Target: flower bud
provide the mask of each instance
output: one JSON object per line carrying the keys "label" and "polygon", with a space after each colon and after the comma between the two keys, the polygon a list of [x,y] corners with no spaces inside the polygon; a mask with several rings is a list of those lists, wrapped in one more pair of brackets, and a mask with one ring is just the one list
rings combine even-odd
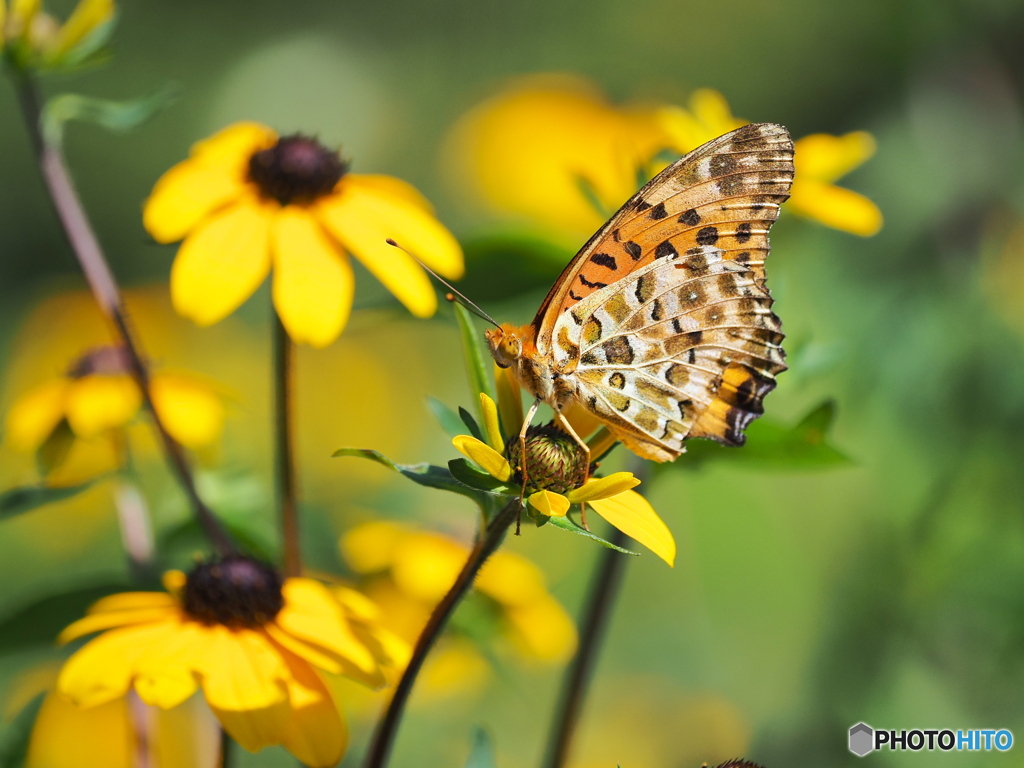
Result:
{"label": "flower bud", "polygon": [[[530,426],[526,434],[526,489],[529,494],[539,490],[547,490],[557,493],[563,493],[581,486],[589,475],[588,457],[582,447],[569,435],[550,422],[541,426]],[[523,477],[519,435],[514,435],[506,442],[505,455],[513,469],[513,481],[522,485]]]}

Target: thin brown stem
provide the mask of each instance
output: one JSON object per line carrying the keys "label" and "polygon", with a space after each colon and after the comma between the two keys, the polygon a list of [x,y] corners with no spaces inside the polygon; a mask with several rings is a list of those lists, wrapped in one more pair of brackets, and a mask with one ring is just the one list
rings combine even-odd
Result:
{"label": "thin brown stem", "polygon": [[275,455],[278,500],[283,546],[283,564],[285,575],[292,577],[301,574],[302,566],[298,519],[296,474],[294,446],[294,415],[292,411],[292,398],[294,346],[279,316],[274,311],[274,345]]}
{"label": "thin brown stem", "polygon": [[426,658],[460,601],[467,594],[482,566],[497,549],[519,510],[519,499],[512,499],[492,521],[479,533],[476,543],[455,582],[433,612],[417,641],[410,660],[374,733],[364,768],[383,768],[387,763],[405,706],[419,672]]}
{"label": "thin brown stem", "polygon": [[154,406],[145,358],[129,324],[120,290],[105,258],[74,185],[60,147],[47,142],[42,132],[40,94],[36,82],[24,75],[18,82],[18,93],[24,119],[35,150],[43,180],[66,237],[95,299],[127,352],[131,374],[139,387],[145,404],[164,451],[199,521],[213,545],[222,556],[235,552],[235,546],[212,512],[199,495],[187,456],[182,448],[168,432]]}
{"label": "thin brown stem", "polygon": [[[588,599],[580,625],[580,645],[566,675],[560,699],[555,713],[546,756],[545,768],[562,768],[567,760],[570,746],[578,724],[584,701],[610,614],[621,583],[628,557],[614,549],[606,549],[601,553],[598,566],[588,590]],[[623,547],[628,543],[628,536],[614,528],[608,540],[616,546]]]}

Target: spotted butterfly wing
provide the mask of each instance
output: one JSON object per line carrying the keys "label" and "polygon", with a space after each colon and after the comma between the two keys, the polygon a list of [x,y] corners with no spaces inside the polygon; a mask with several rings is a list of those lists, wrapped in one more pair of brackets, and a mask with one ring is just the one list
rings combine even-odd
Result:
{"label": "spotted butterfly wing", "polygon": [[762,399],[775,385],[775,375],[785,369],[780,322],[771,309],[772,300],[765,286],[764,261],[769,251],[768,232],[790,190],[793,177],[793,144],[784,126],[753,123],[714,139],[672,164],[639,191],[576,255],[545,299],[533,323],[536,353],[575,383],[575,400],[598,416],[626,446],[643,457],[665,462],[679,456],[688,437],[707,437],[726,444],[742,445],[744,428],[763,411]]}

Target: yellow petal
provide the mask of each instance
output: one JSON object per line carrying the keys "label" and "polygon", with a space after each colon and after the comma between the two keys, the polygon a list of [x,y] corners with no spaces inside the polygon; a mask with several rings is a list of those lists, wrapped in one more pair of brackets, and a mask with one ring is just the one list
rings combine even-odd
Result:
{"label": "yellow petal", "polygon": [[524,420],[520,386],[512,367],[502,368],[495,364],[493,368],[498,400],[498,408],[502,423],[509,434],[517,434]]}
{"label": "yellow petal", "polygon": [[591,478],[581,488],[570,491],[567,495],[568,500],[573,504],[607,498],[621,493],[637,486],[641,481],[628,472],[618,472],[603,478]]}
{"label": "yellow petal", "polygon": [[475,582],[475,588],[503,605],[522,605],[544,597],[546,593],[544,576],[541,570],[532,562],[517,554],[501,550],[494,554],[483,566]]}
{"label": "yellow petal", "polygon": [[102,598],[91,605],[87,611],[89,615],[107,612],[125,611],[145,609],[168,608],[175,608],[178,604],[171,595],[163,592],[127,592],[112,595]]}
{"label": "yellow petal", "polygon": [[179,249],[171,270],[171,291],[174,307],[181,314],[204,326],[221,320],[240,306],[256,289],[265,278],[270,268],[270,228],[272,217],[270,209],[251,199],[245,199],[208,220],[191,233]]}
{"label": "yellow petal", "polygon": [[114,0],[80,0],[72,14],[60,29],[56,37],[53,51],[54,55],[58,56],[68,51],[95,29],[113,18],[116,8]]}
{"label": "yellow petal", "polygon": [[194,673],[189,669],[168,665],[164,665],[150,673],[141,672],[134,684],[134,689],[142,701],[151,706],[168,709],[178,706],[187,700],[194,694],[198,687]]}
{"label": "yellow petal", "polygon": [[876,143],[871,133],[860,131],[840,136],[825,134],[815,134],[804,137],[796,141],[794,147],[794,161],[797,180],[803,177],[823,182],[833,182],[861,165],[873,156],[876,150]]}
{"label": "yellow petal", "polygon": [[187,581],[187,577],[185,573],[175,569],[166,571],[161,578],[161,582],[164,588],[172,595],[180,595]]}
{"label": "yellow petal", "polygon": [[794,212],[828,226],[860,236],[871,236],[879,231],[883,223],[882,213],[870,199],[856,192],[840,187],[810,179],[797,177],[793,184],[791,197],[786,205]]}
{"label": "yellow petal", "polygon": [[238,710],[221,708],[210,704],[211,709],[223,728],[237,743],[250,752],[257,752],[269,746],[280,744],[284,739],[288,729],[288,720],[292,713],[285,693],[279,700],[265,707]]}
{"label": "yellow petal", "polygon": [[155,759],[154,764],[160,768],[220,768],[220,750],[221,730],[214,716],[202,696],[194,696],[183,704],[170,709],[150,709],[147,714],[155,721],[155,737],[151,743]]}
{"label": "yellow petal", "polygon": [[566,515],[570,507],[570,502],[565,496],[546,490],[541,490],[530,495],[528,500],[530,505],[536,510],[542,514],[549,516],[562,517]]}
{"label": "yellow petal", "polygon": [[271,639],[288,651],[323,670],[335,674],[342,674],[343,668],[341,662],[329,653],[310,644],[304,642],[286,632],[277,625],[272,622],[263,627],[264,631],[269,635]]}
{"label": "yellow petal", "polygon": [[347,175],[341,182],[341,204],[354,207],[359,216],[375,222],[377,228],[432,269],[448,279],[456,279],[464,275],[464,262],[461,246],[451,233],[429,212],[420,205],[409,201],[407,194],[401,193],[397,195],[382,189],[379,180],[369,185],[363,184],[359,175]]}
{"label": "yellow petal", "polygon": [[511,607],[507,610],[506,617],[513,630],[513,638],[522,653],[547,662],[557,662],[564,661],[572,655],[576,648],[577,636],[575,624],[562,606],[547,594],[540,598],[523,604]]}
{"label": "yellow petal", "polygon": [[80,706],[95,706],[125,695],[133,679],[137,660],[149,650],[152,645],[168,637],[176,628],[178,624],[174,619],[154,624],[121,628],[109,631],[87,643],[66,662],[58,679],[58,690]]}
{"label": "yellow petal", "polygon": [[672,534],[647,500],[635,491],[628,490],[614,497],[594,500],[589,503],[602,517],[615,527],[649,549],[673,567],[676,553],[676,545]]}
{"label": "yellow petal", "polygon": [[287,671],[281,658],[269,641],[260,633],[247,629],[232,630],[220,625],[203,626],[202,651],[194,660],[202,677],[203,691],[211,707],[218,711],[233,711],[242,712],[265,709],[287,699],[284,683]]}
{"label": "yellow petal", "polygon": [[176,615],[176,611],[163,607],[130,610],[110,611],[89,615],[74,622],[63,630],[58,637],[57,642],[63,644],[92,633],[123,626],[154,623]]}
{"label": "yellow petal", "polygon": [[8,22],[15,34],[23,34],[27,33],[34,18],[41,8],[41,0],[11,0],[10,7],[10,18]]}
{"label": "yellow petal", "polygon": [[120,698],[89,708],[78,707],[57,692],[51,692],[45,698],[32,730],[24,768],[131,768],[136,765],[134,751],[135,739],[128,710],[128,699]]}
{"label": "yellow petal", "polygon": [[292,714],[288,721],[282,744],[302,764],[311,768],[330,768],[339,762],[348,744],[348,734],[346,724],[325,685],[310,666],[296,657],[286,654],[285,659],[289,669],[288,688]]}
{"label": "yellow petal", "polygon": [[436,603],[453,585],[468,556],[468,549],[460,543],[439,535],[428,533],[413,533],[403,539],[396,551],[392,574],[396,585],[403,593],[429,605]]}
{"label": "yellow petal", "polygon": [[72,383],[67,392],[67,420],[76,435],[86,438],[95,436],[109,429],[127,425],[137,413],[141,405],[141,395],[133,380],[126,375],[106,375],[98,374],[87,376]]}
{"label": "yellow petal", "polygon": [[500,453],[504,450],[504,441],[501,436],[497,408],[493,400],[484,392],[479,395],[484,424],[484,430],[489,444],[491,448]]}
{"label": "yellow petal", "polygon": [[504,482],[510,479],[512,475],[511,466],[501,453],[474,437],[467,435],[458,435],[452,441],[455,448],[497,480]]}
{"label": "yellow petal", "polygon": [[354,589],[334,584],[332,591],[335,598],[351,618],[369,622],[378,622],[381,618],[381,610],[369,597]]}
{"label": "yellow petal", "polygon": [[342,554],[350,567],[357,573],[374,573],[385,569],[391,565],[395,549],[399,541],[406,533],[406,529],[394,523],[383,521],[374,521],[357,526],[344,535],[341,541]]}
{"label": "yellow petal", "polygon": [[689,109],[710,135],[700,141],[702,143],[742,126],[747,122],[737,118],[732,115],[728,102],[722,94],[716,90],[708,88],[703,88],[695,90],[689,100]]}
{"label": "yellow petal", "polygon": [[387,244],[386,239],[394,235],[372,215],[367,215],[366,206],[352,205],[353,197],[332,196],[323,200],[316,208],[317,215],[334,237],[352,254],[416,317],[430,317],[436,310],[436,293],[428,276],[415,260],[400,250]]}
{"label": "yellow petal", "polygon": [[140,657],[135,664],[134,690],[146,704],[167,709],[177,706],[191,697],[198,687],[198,677],[207,649],[208,632],[204,626],[180,616],[177,624],[157,642],[153,642],[147,652]]}
{"label": "yellow petal", "polygon": [[151,392],[156,410],[168,432],[180,443],[189,448],[197,448],[211,444],[219,437],[223,429],[225,414],[224,404],[212,389],[192,378],[170,374],[155,374],[151,381]]}
{"label": "yellow petal", "polygon": [[273,297],[275,308],[293,341],[324,348],[335,340],[345,326],[351,309],[354,292],[354,276],[347,258],[326,236],[320,224],[306,210],[294,206],[284,208],[274,221],[271,235],[274,253]]}
{"label": "yellow petal", "polygon": [[27,451],[37,449],[50,435],[64,417],[65,399],[68,383],[65,379],[60,379],[34,389],[25,394],[14,403],[7,415],[5,427],[5,437],[13,448]]}
{"label": "yellow petal", "polygon": [[239,178],[243,178],[247,175],[249,161],[255,152],[271,147],[277,140],[277,134],[268,127],[258,123],[245,121],[232,124],[213,135],[194,144],[191,149],[190,156],[202,163],[219,166]]}
{"label": "yellow petal", "polygon": [[240,197],[245,189],[244,179],[224,166],[201,162],[191,159],[179,163],[163,174],[156,184],[143,209],[143,224],[148,233],[159,243],[171,243],[183,238],[211,213]]}
{"label": "yellow petal", "polygon": [[584,439],[600,428],[603,423],[594,413],[577,402],[573,402],[570,406],[566,408],[562,411],[562,415],[569,423],[578,436]]}
{"label": "yellow petal", "polygon": [[372,190],[382,195],[392,198],[398,198],[421,208],[425,211],[432,214],[435,210],[429,200],[412,185],[396,177],[379,174],[351,174],[346,177],[349,182],[355,181],[357,188]]}

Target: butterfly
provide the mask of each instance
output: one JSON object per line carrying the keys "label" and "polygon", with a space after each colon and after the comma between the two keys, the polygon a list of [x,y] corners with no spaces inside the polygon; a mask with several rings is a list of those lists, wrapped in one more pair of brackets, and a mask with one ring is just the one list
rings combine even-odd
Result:
{"label": "butterfly", "polygon": [[771,309],[773,301],[765,283],[764,263],[769,251],[768,233],[790,191],[794,173],[792,140],[783,125],[749,124],[707,142],[664,169],[640,190],[583,246],[558,278],[529,325],[516,327],[506,323],[484,332],[496,364],[512,369],[517,380],[536,400],[525,423],[529,423],[541,401],[551,406],[561,427],[583,444],[561,412],[576,403],[595,415],[619,441],[639,456],[661,462],[675,459],[685,451],[685,440],[699,436],[737,447],[745,442],[744,429],[763,412],[762,400],[775,386],[775,376],[786,369],[780,320]]}

